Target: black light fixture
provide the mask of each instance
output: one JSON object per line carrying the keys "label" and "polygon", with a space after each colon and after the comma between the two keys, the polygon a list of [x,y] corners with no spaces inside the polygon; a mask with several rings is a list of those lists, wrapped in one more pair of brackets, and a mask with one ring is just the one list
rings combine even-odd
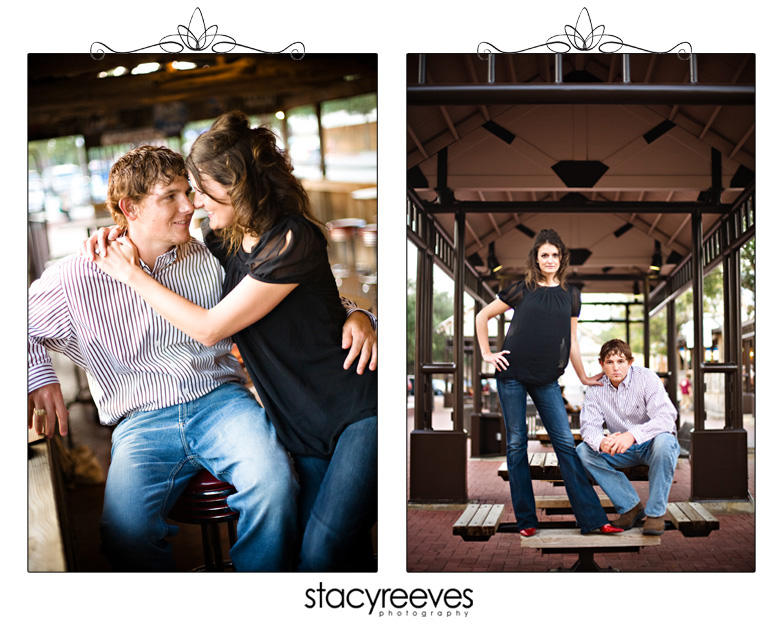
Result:
{"label": "black light fixture", "polygon": [[478,253],[474,252],[467,259],[470,264],[475,268],[480,266],[484,266],[484,261]]}
{"label": "black light fixture", "polygon": [[407,171],[407,183],[411,188],[420,189],[428,188],[429,184],[427,179],[419,167],[420,166],[415,166]]}
{"label": "black light fixture", "polygon": [[617,238],[621,237],[624,234],[633,228],[632,222],[628,222],[614,231],[613,235]]}
{"label": "black light fixture", "polygon": [[489,245],[489,251],[487,265],[491,273],[494,273],[500,270],[503,266],[498,260],[495,254],[495,243],[491,242]]}
{"label": "black light fixture", "polygon": [[746,188],[755,180],[755,173],[744,165],[740,165],[738,169],[732,178],[730,185],[732,187],[737,187]]}
{"label": "black light fixture", "polygon": [[577,248],[573,249],[569,249],[569,266],[579,266],[583,265],[592,254],[592,251],[582,248]]}
{"label": "black light fixture", "polygon": [[635,280],[633,283],[633,295],[636,296],[640,295],[640,288],[639,281]]}
{"label": "black light fixture", "polygon": [[527,227],[521,224],[519,224],[514,227],[518,230],[529,237],[533,238],[536,234],[534,231]]}
{"label": "black light fixture", "polygon": [[491,120],[486,122],[482,126],[483,128],[503,141],[508,144],[512,143],[516,137],[515,134],[495,122]]}
{"label": "black light fixture", "polygon": [[673,128],[675,127],[675,123],[669,120],[665,120],[643,135],[643,137],[648,144],[650,144]]}
{"label": "black light fixture", "polygon": [[668,255],[667,261],[666,259],[666,264],[679,265],[683,259],[683,255],[674,250]]}
{"label": "black light fixture", "polygon": [[659,241],[655,241],[655,251],[652,258],[650,265],[650,270],[654,272],[660,272],[662,265],[662,260],[661,245]]}
{"label": "black light fixture", "polygon": [[594,160],[585,160],[581,161],[573,160],[563,160],[550,167],[566,186],[571,188],[578,187],[589,188],[593,187],[609,168],[600,161]]}

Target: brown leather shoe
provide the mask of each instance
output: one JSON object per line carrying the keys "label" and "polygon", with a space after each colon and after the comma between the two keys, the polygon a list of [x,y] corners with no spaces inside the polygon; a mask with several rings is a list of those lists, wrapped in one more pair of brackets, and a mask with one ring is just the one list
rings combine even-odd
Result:
{"label": "brown leather shoe", "polygon": [[665,516],[664,515],[657,517],[647,517],[643,526],[643,535],[662,535],[665,528]]}
{"label": "brown leather shoe", "polygon": [[622,514],[610,523],[614,526],[627,530],[631,528],[640,520],[645,516],[643,505],[639,501],[632,509]]}

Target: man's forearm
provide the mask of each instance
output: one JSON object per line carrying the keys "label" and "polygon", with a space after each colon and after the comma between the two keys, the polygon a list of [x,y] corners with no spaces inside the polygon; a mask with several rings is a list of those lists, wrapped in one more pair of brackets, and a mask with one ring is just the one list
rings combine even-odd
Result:
{"label": "man's forearm", "polygon": [[595,402],[590,399],[590,393],[586,397],[580,416],[580,427],[582,438],[593,450],[599,452],[604,435],[603,430],[604,419],[596,406]]}

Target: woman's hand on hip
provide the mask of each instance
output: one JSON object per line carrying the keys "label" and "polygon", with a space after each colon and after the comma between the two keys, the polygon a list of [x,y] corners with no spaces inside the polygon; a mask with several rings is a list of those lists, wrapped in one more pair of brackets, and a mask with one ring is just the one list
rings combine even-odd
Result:
{"label": "woman's hand on hip", "polygon": [[509,365],[508,360],[503,356],[511,352],[507,350],[503,350],[496,353],[483,353],[482,357],[484,361],[493,364],[497,369],[502,370],[506,370]]}

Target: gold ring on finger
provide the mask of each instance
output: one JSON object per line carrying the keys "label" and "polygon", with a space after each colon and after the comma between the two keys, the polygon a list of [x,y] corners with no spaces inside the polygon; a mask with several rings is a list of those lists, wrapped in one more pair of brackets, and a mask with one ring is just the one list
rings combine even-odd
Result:
{"label": "gold ring on finger", "polygon": [[34,410],[34,414],[37,416],[41,417],[46,416],[47,412],[46,409],[41,409],[37,408]]}

